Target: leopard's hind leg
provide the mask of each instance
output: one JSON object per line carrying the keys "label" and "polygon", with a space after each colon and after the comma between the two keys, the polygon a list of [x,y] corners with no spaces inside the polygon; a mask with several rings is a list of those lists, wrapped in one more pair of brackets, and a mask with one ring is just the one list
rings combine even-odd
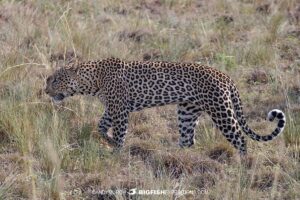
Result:
{"label": "leopard's hind leg", "polygon": [[231,106],[228,106],[227,108],[223,105],[216,107],[216,112],[212,113],[210,113],[211,116],[213,121],[217,127],[231,144],[238,150],[239,150],[240,155],[246,155],[247,153],[247,147],[246,140],[241,130],[237,120],[234,114],[234,112]]}
{"label": "leopard's hind leg", "polygon": [[231,144],[238,150],[241,155],[246,155],[247,153],[246,139],[245,138],[242,134],[241,129],[240,129],[236,119],[232,119],[228,121],[224,122],[224,120],[221,120],[217,118],[213,118],[213,120],[222,133]]}
{"label": "leopard's hind leg", "polygon": [[178,104],[178,121],[180,137],[179,141],[179,145],[182,147],[189,147],[193,145],[194,143],[194,136],[195,128],[198,122],[198,118],[201,114],[202,109],[198,106],[190,103],[180,103],[182,104]]}

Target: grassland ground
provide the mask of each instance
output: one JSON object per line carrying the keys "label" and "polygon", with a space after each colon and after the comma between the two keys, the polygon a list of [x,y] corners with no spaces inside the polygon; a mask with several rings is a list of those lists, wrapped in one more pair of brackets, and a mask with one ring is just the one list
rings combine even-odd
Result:
{"label": "grassland ground", "polygon": [[[145,195],[132,195],[130,199],[300,199],[300,9],[300,3],[296,0],[265,1],[261,0],[140,0],[113,0],[90,1],[40,0],[15,1],[1,0],[0,5],[0,199],[129,199],[128,194],[111,194],[102,191],[129,191],[134,188],[148,190],[184,190],[196,192],[191,194]],[[73,59],[88,60],[107,58],[112,56],[127,60],[159,60],[185,62],[198,62],[212,66],[228,74],[236,83],[239,89],[247,120],[251,128],[260,133],[269,133],[276,125],[265,121],[266,114],[273,108],[283,109],[287,116],[287,125],[283,134],[275,140],[267,143],[248,142],[249,157],[245,166],[240,165],[237,153],[213,125],[211,119],[207,116],[202,117],[196,131],[196,144],[190,149],[180,149],[177,144],[178,140],[177,119],[174,106],[158,107],[131,114],[129,131],[123,151],[118,154],[112,154],[112,149],[99,136],[96,129],[97,123],[103,111],[102,105],[94,98],[78,96],[68,99],[62,105],[54,105],[43,92],[46,77],[59,67]]]}

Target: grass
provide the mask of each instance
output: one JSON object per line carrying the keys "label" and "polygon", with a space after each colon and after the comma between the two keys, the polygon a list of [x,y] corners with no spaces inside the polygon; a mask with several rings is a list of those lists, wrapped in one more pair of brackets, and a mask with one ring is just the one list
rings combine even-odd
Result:
{"label": "grass", "polygon": [[[162,1],[124,1],[120,0],[84,1],[14,1],[2,0],[0,6],[0,199],[129,199],[127,192],[134,188],[149,190],[153,189],[191,191],[187,194],[151,195],[132,196],[136,199],[300,199],[300,173],[299,78],[300,43],[296,8],[300,4],[295,0],[284,0],[273,2],[224,0],[200,1],[189,0],[181,1],[166,0]],[[248,140],[249,157],[245,165],[241,165],[236,150],[229,145],[206,114],[202,117],[196,131],[196,144],[191,149],[180,149],[177,144],[178,140],[177,119],[175,105],[150,109],[131,114],[126,145],[121,153],[112,153],[112,149],[97,134],[97,123],[103,111],[103,107],[97,99],[77,96],[69,99],[60,105],[54,105],[42,91],[47,76],[75,56],[83,60],[100,59],[113,56],[128,60],[156,60],[198,62],[211,65],[230,75],[235,81],[240,91],[247,120],[250,126],[259,133],[269,133],[275,126],[263,120],[268,111],[274,108],[283,109],[287,116],[287,126],[281,137],[269,143],[258,143]]]}

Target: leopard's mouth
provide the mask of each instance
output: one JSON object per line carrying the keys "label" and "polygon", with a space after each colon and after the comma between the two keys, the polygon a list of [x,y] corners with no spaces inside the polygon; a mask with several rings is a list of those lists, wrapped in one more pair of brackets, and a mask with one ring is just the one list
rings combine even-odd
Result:
{"label": "leopard's mouth", "polygon": [[54,101],[58,101],[56,102],[61,101],[65,98],[65,95],[61,93],[60,93],[56,94],[56,95],[52,97]]}

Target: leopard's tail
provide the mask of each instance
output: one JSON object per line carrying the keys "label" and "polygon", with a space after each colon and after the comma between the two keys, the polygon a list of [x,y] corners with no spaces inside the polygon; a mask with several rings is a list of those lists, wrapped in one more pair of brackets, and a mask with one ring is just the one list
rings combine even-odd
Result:
{"label": "leopard's tail", "polygon": [[271,110],[268,114],[267,116],[267,120],[271,121],[278,120],[276,129],[271,133],[271,134],[263,136],[259,135],[249,128],[244,117],[242,109],[242,105],[238,91],[235,86],[232,86],[231,91],[231,99],[235,112],[238,122],[243,131],[252,139],[258,141],[268,141],[272,140],[280,134],[284,129],[286,122],[285,114],[280,110],[276,109]]}

